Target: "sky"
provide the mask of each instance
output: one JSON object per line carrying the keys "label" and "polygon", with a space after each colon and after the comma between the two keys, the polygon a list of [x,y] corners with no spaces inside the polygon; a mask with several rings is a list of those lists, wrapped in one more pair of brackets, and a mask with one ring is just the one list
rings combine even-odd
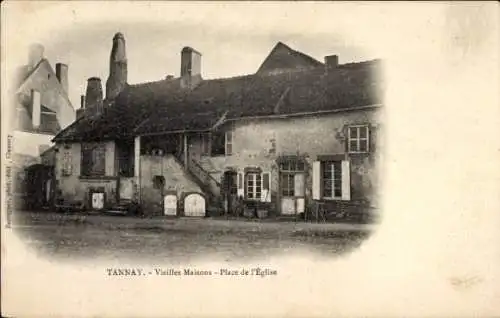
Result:
{"label": "sky", "polygon": [[[183,46],[190,46],[202,53],[202,76],[207,79],[236,76],[254,73],[278,41],[282,42],[321,61],[327,55],[338,54],[340,63],[379,58],[375,54],[370,54],[362,44],[351,41],[340,30],[311,28],[297,20],[297,8],[287,8],[274,5],[252,5],[243,9],[237,4],[212,5],[202,4],[144,6],[140,5],[124,7],[130,12],[120,18],[120,14],[95,14],[96,7],[77,2],[78,6],[66,7],[60,4],[46,9],[47,16],[64,16],[71,23],[64,27],[49,27],[48,23],[32,36],[26,37],[20,45],[26,48],[31,43],[41,43],[45,48],[45,56],[55,69],[55,63],[61,62],[69,65],[69,97],[75,109],[80,107],[80,95],[85,94],[86,80],[90,77],[100,77],[104,86],[109,73],[109,57],[115,32],[121,32],[125,35],[128,64],[128,80],[130,84],[163,79],[168,75],[178,76],[180,71],[180,52]],[[33,20],[38,17],[31,15],[26,15]],[[19,60],[24,63],[27,59],[27,49],[26,58]],[[38,16],[45,15],[39,11]],[[62,18],[60,25],[65,24]]]}

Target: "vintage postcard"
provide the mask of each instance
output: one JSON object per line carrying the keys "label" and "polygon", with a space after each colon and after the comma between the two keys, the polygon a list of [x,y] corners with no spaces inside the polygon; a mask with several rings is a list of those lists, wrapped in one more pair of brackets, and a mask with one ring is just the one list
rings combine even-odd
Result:
{"label": "vintage postcard", "polygon": [[2,317],[184,317],[489,316],[500,315],[500,195],[499,12],[496,2],[447,3],[288,2],[9,1],[2,3],[2,179]]}

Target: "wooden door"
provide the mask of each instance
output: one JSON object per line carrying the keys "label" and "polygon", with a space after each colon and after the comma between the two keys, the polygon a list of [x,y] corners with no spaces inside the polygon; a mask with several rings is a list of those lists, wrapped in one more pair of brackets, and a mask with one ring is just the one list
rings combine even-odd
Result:
{"label": "wooden door", "polygon": [[192,216],[201,217],[205,216],[206,208],[205,198],[201,195],[197,193],[192,193],[188,195],[187,195],[185,199],[184,200],[184,215],[187,216]]}
{"label": "wooden door", "polygon": [[172,216],[176,216],[177,214],[177,196],[174,194],[166,194],[164,198],[164,215]]}

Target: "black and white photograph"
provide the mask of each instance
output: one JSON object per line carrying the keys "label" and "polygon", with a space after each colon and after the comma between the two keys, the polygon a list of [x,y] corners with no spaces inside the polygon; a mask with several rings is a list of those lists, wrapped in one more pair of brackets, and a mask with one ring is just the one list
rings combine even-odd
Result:
{"label": "black and white photograph", "polygon": [[[37,3],[12,1],[2,4],[2,218],[2,277],[10,266],[9,286],[3,281],[2,303],[6,316],[221,316],[364,316],[492,314],[500,308],[491,301],[500,294],[490,262],[500,255],[492,231],[500,205],[498,191],[485,203],[482,198],[498,189],[499,161],[475,137],[485,134],[498,142],[498,112],[492,92],[498,92],[498,69],[488,71],[492,81],[486,81],[488,65],[499,65],[490,48],[498,47],[498,17],[487,13],[496,6],[480,2],[476,5],[421,5],[315,2],[164,2],[78,1]],[[484,95],[465,115],[458,105],[469,102],[478,91]],[[24,300],[19,292],[32,283],[37,285]],[[467,290],[471,299],[454,308],[450,304],[466,297],[462,290]],[[474,77],[478,89],[463,90]],[[426,293],[433,285],[442,299]],[[480,167],[464,161],[478,161],[491,158]],[[401,304],[410,297],[407,310]],[[254,309],[258,299],[264,305]]]}

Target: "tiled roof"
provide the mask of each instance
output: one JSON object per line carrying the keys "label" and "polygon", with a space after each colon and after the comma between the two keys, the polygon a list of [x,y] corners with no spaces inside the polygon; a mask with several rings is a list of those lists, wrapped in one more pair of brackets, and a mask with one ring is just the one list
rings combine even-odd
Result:
{"label": "tiled roof", "polygon": [[322,66],[323,64],[310,56],[303,53],[299,51],[294,50],[288,46],[281,42],[278,42],[267,57],[259,68],[256,74],[269,74],[280,71],[285,70],[305,69],[317,67]]}
{"label": "tiled roof", "polygon": [[55,140],[78,140],[111,139],[173,131],[192,131],[209,130],[221,119],[237,119],[246,117],[265,116],[280,114],[286,115],[355,108],[380,103],[377,94],[378,83],[376,77],[380,67],[379,62],[376,60],[364,62],[341,65],[333,69],[325,70],[324,66],[311,69],[268,75],[257,74],[223,79],[202,80],[197,87],[189,91],[180,88],[180,78],[127,86],[117,98],[106,106],[102,114],[90,118],[83,117],[58,135]]}

